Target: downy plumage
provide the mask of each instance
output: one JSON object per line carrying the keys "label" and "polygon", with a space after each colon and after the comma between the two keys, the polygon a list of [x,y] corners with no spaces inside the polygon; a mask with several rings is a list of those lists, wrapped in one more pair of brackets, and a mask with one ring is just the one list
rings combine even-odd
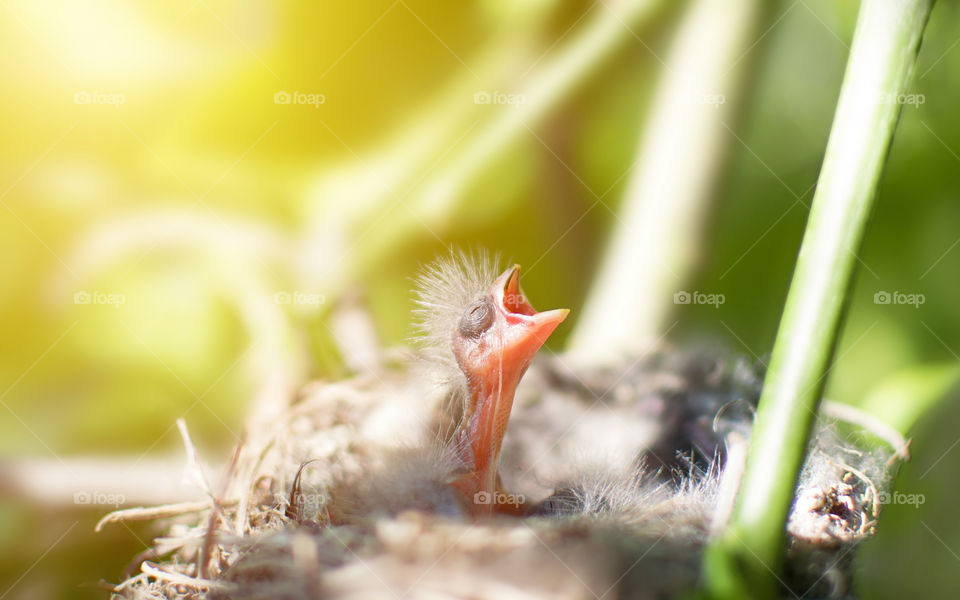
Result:
{"label": "downy plumage", "polygon": [[[430,465],[418,471],[431,474],[426,481],[412,487],[416,494],[410,498],[410,485],[377,486],[372,479],[334,490],[331,517],[336,523],[356,514],[355,506],[378,499],[398,509],[427,506],[449,507],[438,487],[449,486],[463,511],[473,517],[505,512],[519,515],[524,510],[522,499],[504,492],[499,475],[500,452],[517,385],[540,347],[569,312],[565,309],[537,312],[527,300],[519,285],[519,264],[509,268],[497,277],[496,262],[483,252],[472,255],[457,252],[425,268],[419,279],[416,302],[418,339],[436,380],[446,388],[435,430],[438,447],[426,447],[414,460],[407,451],[403,460]],[[381,481],[396,480],[389,471],[409,469],[388,466],[378,477]],[[426,489],[430,500],[420,496]],[[337,498],[351,498],[346,504]],[[349,511],[337,510],[345,505]]]}

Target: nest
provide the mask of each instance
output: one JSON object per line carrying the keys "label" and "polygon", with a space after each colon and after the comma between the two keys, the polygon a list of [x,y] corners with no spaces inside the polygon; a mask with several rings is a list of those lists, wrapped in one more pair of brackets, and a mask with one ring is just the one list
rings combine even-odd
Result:
{"label": "nest", "polygon": [[[676,596],[696,585],[704,542],[726,523],[738,485],[762,372],[741,361],[665,353],[605,369],[572,368],[557,355],[535,362],[519,388],[504,446],[501,472],[506,489],[524,496],[536,508],[521,518],[501,516],[477,522],[399,502],[395,512],[375,509],[429,483],[436,458],[428,449],[437,434],[435,414],[445,395],[405,361],[389,359],[375,370],[345,381],[312,383],[275,421],[260,424],[234,457],[225,489],[212,490],[199,468],[185,425],[179,424],[188,450],[189,471],[209,496],[209,502],[117,511],[100,522],[157,519],[166,530],[149,552],[136,558],[112,597],[132,599],[389,598],[659,598]],[[896,455],[906,455],[903,439],[847,411],[822,421],[802,474],[788,528],[788,560],[784,592],[824,598],[846,597],[852,585],[850,564],[856,545],[873,534],[882,494],[888,491]],[[331,523],[330,511],[344,485],[363,490],[350,523]]]}

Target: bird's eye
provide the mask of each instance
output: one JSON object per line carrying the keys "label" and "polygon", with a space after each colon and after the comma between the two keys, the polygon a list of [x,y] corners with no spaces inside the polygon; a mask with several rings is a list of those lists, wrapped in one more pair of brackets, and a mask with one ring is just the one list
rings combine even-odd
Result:
{"label": "bird's eye", "polygon": [[459,324],[459,331],[461,335],[470,338],[477,338],[490,328],[494,319],[494,308],[489,298],[485,298],[476,301],[467,308],[462,317]]}

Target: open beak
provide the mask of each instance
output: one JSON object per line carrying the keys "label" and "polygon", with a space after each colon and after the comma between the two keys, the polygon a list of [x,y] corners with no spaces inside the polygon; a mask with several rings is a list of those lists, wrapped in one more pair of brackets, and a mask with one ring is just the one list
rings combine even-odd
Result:
{"label": "open beak", "polygon": [[[492,285],[490,292],[497,307],[505,317],[506,326],[502,334],[502,342],[503,362],[515,365],[522,365],[522,369],[518,375],[517,380],[532,360],[535,354],[569,313],[569,309],[558,309],[541,312],[535,310],[521,290],[519,283],[520,265],[514,265],[498,277]],[[491,364],[489,368],[496,368],[497,364]]]}

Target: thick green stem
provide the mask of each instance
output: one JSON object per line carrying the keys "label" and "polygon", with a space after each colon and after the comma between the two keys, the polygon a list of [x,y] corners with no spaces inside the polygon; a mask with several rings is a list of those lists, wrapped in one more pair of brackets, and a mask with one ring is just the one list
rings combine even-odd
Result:
{"label": "thick green stem", "polygon": [[674,308],[674,293],[682,289],[699,257],[702,228],[710,209],[714,184],[732,138],[727,123],[733,120],[752,61],[744,60],[760,35],[772,2],[765,0],[693,0],[686,9],[666,60],[637,152],[639,158],[631,176],[603,262],[572,335],[568,352],[583,364],[613,361],[625,354],[640,354],[662,337],[667,316]]}
{"label": "thick green stem", "polygon": [[729,526],[708,548],[704,560],[704,575],[708,594],[715,598],[769,598],[776,592],[776,577],[783,558],[785,524],[794,496],[794,489],[837,340],[859,251],[901,106],[933,0],[863,0],[835,116],[811,211],[762,393],[742,486]]}

